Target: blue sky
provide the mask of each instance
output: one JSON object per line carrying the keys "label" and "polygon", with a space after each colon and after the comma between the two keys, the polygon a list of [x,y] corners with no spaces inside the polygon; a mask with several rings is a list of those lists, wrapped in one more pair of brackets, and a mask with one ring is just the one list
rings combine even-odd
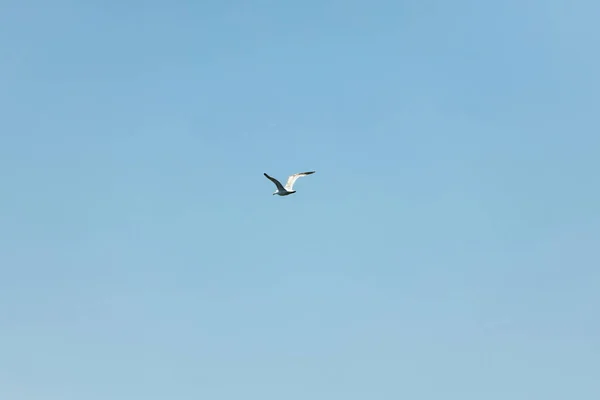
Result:
{"label": "blue sky", "polygon": [[[9,400],[307,399],[544,400],[600,398],[600,254],[600,122],[598,1],[537,0],[475,1],[181,1],[4,1],[0,8],[0,397]],[[298,181],[294,196],[278,197],[263,171],[279,178],[305,169],[318,172]]]}

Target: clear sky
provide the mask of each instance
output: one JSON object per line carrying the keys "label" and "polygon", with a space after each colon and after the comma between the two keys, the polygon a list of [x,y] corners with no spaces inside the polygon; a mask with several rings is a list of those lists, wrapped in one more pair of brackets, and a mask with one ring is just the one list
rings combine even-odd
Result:
{"label": "clear sky", "polygon": [[[419,399],[428,400],[584,400],[600,398],[600,25],[600,3],[595,0],[467,0],[145,1],[0,1],[0,398],[4,400],[241,400]],[[288,174],[315,169],[316,174],[298,180],[294,196],[271,196],[275,188],[262,172],[285,180]]]}

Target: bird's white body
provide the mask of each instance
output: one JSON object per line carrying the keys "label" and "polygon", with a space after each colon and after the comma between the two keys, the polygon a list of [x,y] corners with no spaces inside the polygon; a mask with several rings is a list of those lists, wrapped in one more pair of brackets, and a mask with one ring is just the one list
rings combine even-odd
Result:
{"label": "bird's white body", "polygon": [[285,187],[276,179],[272,177],[265,173],[264,172],[264,176],[270,180],[276,185],[277,189],[272,195],[286,196],[297,192],[293,188],[294,182],[299,178],[308,175],[312,174],[316,171],[311,171],[309,172],[305,172],[294,174],[289,176],[287,181]]}
{"label": "bird's white body", "polygon": [[281,191],[280,190],[276,190],[273,194],[273,195],[286,196],[294,193],[297,191],[289,191],[285,190]]}

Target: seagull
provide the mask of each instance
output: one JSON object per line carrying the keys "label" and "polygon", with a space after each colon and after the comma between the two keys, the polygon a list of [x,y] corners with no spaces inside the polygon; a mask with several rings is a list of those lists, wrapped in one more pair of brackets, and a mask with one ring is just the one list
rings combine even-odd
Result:
{"label": "seagull", "polygon": [[264,172],[264,176],[270,180],[276,185],[277,189],[273,194],[274,195],[276,194],[280,196],[286,196],[292,194],[296,192],[293,188],[293,186],[296,180],[301,177],[315,173],[317,171],[311,171],[309,172],[303,172],[294,174],[289,176],[285,187],[276,179],[272,177],[265,173]]}

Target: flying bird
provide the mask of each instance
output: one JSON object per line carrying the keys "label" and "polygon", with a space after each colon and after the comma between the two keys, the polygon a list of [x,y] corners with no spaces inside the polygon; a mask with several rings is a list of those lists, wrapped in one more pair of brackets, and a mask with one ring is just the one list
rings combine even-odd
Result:
{"label": "flying bird", "polygon": [[264,172],[264,176],[270,180],[276,185],[277,189],[273,194],[274,195],[276,194],[280,196],[286,196],[292,194],[296,192],[293,188],[293,186],[296,180],[301,177],[315,173],[317,171],[311,171],[309,172],[303,172],[294,174],[289,176],[285,187],[276,179],[272,177],[265,173]]}

